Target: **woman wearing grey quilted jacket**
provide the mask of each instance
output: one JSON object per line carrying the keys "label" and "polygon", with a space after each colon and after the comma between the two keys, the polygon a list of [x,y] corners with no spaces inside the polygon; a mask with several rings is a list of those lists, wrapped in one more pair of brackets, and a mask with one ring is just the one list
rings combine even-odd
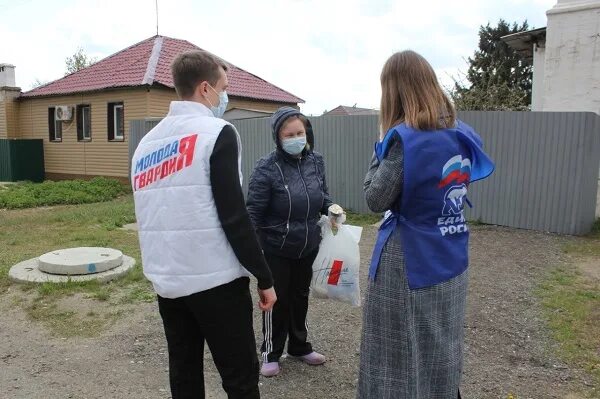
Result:
{"label": "woman wearing grey quilted jacket", "polygon": [[277,375],[280,371],[279,359],[282,355],[288,339],[287,353],[311,365],[319,365],[325,363],[325,356],[314,351],[307,339],[308,334],[306,320],[310,282],[312,278],[312,264],[316,257],[321,239],[321,232],[318,223],[322,214],[328,214],[328,209],[332,205],[325,177],[325,166],[322,156],[314,150],[314,137],[310,121],[295,108],[283,107],[274,113],[271,119],[272,133],[277,149],[258,161],[250,180],[247,202],[248,212],[256,230],[274,279],[274,285],[278,300],[272,311],[263,313],[262,375],[268,377]]}

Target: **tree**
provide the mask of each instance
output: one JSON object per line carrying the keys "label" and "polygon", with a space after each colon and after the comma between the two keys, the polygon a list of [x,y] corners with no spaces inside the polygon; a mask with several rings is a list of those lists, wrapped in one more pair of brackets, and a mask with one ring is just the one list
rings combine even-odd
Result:
{"label": "tree", "polygon": [[33,90],[34,89],[41,86],[46,85],[48,82],[49,81],[41,80],[38,78],[37,77],[31,85]]}
{"label": "tree", "polygon": [[472,87],[462,91],[454,90],[449,94],[457,110],[495,111],[525,111],[529,110],[529,104],[526,91],[516,87],[511,87],[506,83],[497,83],[486,85],[483,87]]}
{"label": "tree", "polygon": [[527,110],[531,102],[532,72],[532,62],[523,57],[501,40],[501,37],[530,29],[526,20],[520,25],[515,22],[512,25],[501,19],[494,28],[488,24],[479,28],[479,45],[473,56],[468,58],[469,67],[464,80],[459,81],[455,80],[455,85],[450,94],[458,109],[469,110]]}
{"label": "tree", "polygon": [[94,64],[98,60],[94,57],[90,57],[84,53],[83,48],[79,47],[75,53],[71,56],[66,58],[65,62],[66,66],[66,70],[65,75],[67,75],[75,72]]}

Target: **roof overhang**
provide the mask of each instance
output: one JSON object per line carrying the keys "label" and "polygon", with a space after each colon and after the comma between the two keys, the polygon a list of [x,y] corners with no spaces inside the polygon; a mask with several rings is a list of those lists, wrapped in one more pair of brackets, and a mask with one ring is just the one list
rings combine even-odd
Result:
{"label": "roof overhang", "polygon": [[[137,90],[160,89],[175,91],[175,89],[166,85],[156,82],[151,85],[123,86],[119,86],[95,89],[96,90],[76,91],[52,94],[32,95],[27,94],[31,91],[20,94],[17,98],[20,101],[32,100],[55,97],[75,96],[86,95],[94,95],[109,92],[124,90]],[[232,94],[228,94],[231,99],[247,100],[271,103],[276,104],[287,104],[296,106],[298,103],[273,100],[246,96],[240,96]],[[10,88],[6,87],[5,89],[22,90],[19,88]],[[305,103],[302,99],[299,103]]]}
{"label": "roof overhang", "polygon": [[533,59],[534,46],[541,47],[545,47],[546,35],[546,27],[516,33],[501,37],[501,40],[516,51],[526,59]]}
{"label": "roof overhang", "polygon": [[[145,85],[141,85],[137,86],[119,86],[102,88],[89,90],[79,91],[74,91],[61,93],[57,93],[36,95],[29,95],[30,91],[22,93],[18,98],[20,101],[27,100],[40,99],[44,98],[59,97],[69,96],[90,95],[94,95],[109,92],[123,90],[146,90],[155,86]],[[167,88],[166,86],[160,84],[160,87]]]}

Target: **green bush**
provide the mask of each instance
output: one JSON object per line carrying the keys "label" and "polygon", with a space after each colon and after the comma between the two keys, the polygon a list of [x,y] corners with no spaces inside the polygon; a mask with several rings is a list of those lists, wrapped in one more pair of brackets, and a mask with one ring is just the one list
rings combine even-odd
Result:
{"label": "green bush", "polygon": [[56,182],[50,181],[46,181],[42,183],[36,183],[26,182],[13,185],[9,185],[6,189],[0,191],[0,208],[16,209],[65,204],[79,204],[109,201],[128,191],[126,187],[117,180],[101,177],[97,177],[89,181],[79,180],[60,181]]}

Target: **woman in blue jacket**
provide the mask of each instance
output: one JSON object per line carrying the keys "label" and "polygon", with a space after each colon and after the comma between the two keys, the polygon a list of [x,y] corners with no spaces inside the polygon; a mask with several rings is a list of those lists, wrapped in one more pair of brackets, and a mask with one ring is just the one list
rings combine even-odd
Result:
{"label": "woman in blue jacket", "polygon": [[386,63],[381,74],[382,93],[380,119],[382,133],[364,183],[367,204],[375,212],[388,211],[378,235],[369,272],[369,282],[364,309],[358,394],[361,399],[452,399],[458,398],[463,359],[463,329],[467,292],[468,240],[469,234],[463,211],[469,201],[466,196],[470,183],[489,176],[495,166],[483,151],[481,140],[471,127],[456,119],[455,110],[441,88],[430,64],[414,51],[404,51],[393,55]]}
{"label": "woman in blue jacket", "polygon": [[256,229],[275,282],[274,286],[278,299],[272,311],[263,313],[263,330],[264,340],[261,348],[263,361],[260,374],[269,377],[280,373],[279,361],[288,337],[288,354],[297,357],[310,365],[319,365],[325,363],[325,356],[314,351],[307,339],[306,317],[308,308],[309,289],[312,276],[312,264],[316,257],[321,239],[321,231],[317,224],[322,214],[328,214],[328,209],[332,205],[325,178],[325,166],[322,156],[314,150],[314,137],[310,121],[296,109],[289,107],[282,107],[274,113],[271,119],[273,138],[276,144],[276,150],[258,161],[250,180],[247,202],[248,211]]}

